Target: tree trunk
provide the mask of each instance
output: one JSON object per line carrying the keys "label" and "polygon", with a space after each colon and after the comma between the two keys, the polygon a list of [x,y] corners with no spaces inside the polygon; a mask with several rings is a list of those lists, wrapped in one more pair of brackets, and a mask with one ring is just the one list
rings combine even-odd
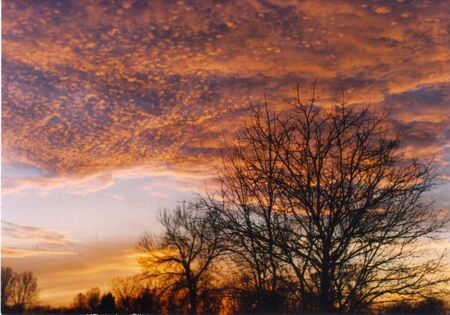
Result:
{"label": "tree trunk", "polygon": [[319,302],[320,300],[320,312],[323,313],[330,313],[332,312],[332,308],[330,304],[331,297],[330,296],[330,282],[329,277],[327,271],[322,273],[320,283]]}
{"label": "tree trunk", "polygon": [[324,246],[324,252],[322,266],[320,273],[320,279],[319,300],[320,304],[319,309],[321,313],[329,313],[333,312],[333,307],[331,301],[333,301],[331,294],[330,266],[328,246]]}
{"label": "tree trunk", "polygon": [[190,314],[197,314],[197,289],[195,284],[189,288],[190,312]]}

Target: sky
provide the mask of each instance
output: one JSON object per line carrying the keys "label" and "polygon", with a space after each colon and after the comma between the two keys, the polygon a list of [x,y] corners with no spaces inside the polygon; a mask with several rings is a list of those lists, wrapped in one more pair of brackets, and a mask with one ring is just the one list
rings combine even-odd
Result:
{"label": "sky", "polygon": [[371,109],[391,108],[393,124],[405,130],[404,147],[417,157],[434,160],[440,185],[431,193],[438,207],[450,210],[450,7],[446,1],[288,1],[85,1],[37,1],[3,0],[2,5],[2,196],[1,207],[2,263],[19,271],[32,270],[37,277],[42,304],[67,305],[77,293],[96,286],[106,291],[112,279],[140,271],[135,258],[137,241],[144,232],[159,233],[158,216],[162,209],[175,207],[181,200],[188,200],[214,187],[220,160],[220,150],[245,121],[250,110],[267,98],[271,109],[283,108],[282,99],[290,96],[297,82],[306,98],[312,81],[317,79],[321,105],[331,104],[336,91],[344,89],[353,104],[371,104]]}

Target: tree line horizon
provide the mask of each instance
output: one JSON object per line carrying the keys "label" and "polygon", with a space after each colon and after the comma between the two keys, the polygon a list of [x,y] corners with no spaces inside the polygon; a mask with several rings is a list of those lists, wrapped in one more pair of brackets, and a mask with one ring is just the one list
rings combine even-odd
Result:
{"label": "tree line horizon", "polygon": [[[282,111],[271,111],[267,102],[254,110],[251,120],[235,134],[234,140],[222,151],[222,167],[219,172],[220,190],[208,192],[171,210],[164,210],[159,217],[164,231],[159,235],[147,233],[140,238],[138,259],[142,272],[134,277],[114,280],[111,292],[101,295],[97,287],[78,295],[67,312],[96,313],[179,313],[183,314],[236,313],[369,313],[381,311],[396,313],[444,313],[445,286],[450,280],[446,272],[446,253],[428,248],[427,242],[439,240],[448,229],[449,215],[436,207],[428,194],[437,184],[433,162],[413,157],[402,146],[406,134],[392,127],[389,111],[375,112],[368,106],[351,106],[343,92],[332,109],[320,106],[314,83],[310,98],[303,101],[298,85],[294,90],[294,96],[287,100],[289,108]],[[32,306],[32,299],[19,309],[14,299],[4,298],[4,271],[2,266],[2,310],[21,312]]]}

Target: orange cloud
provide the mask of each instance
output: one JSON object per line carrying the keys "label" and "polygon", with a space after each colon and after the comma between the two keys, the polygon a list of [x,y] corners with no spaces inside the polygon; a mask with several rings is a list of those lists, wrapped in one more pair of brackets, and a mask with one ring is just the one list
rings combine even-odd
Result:
{"label": "orange cloud", "polygon": [[[49,171],[56,176],[82,176],[147,164],[167,166],[181,171],[193,165],[206,164],[218,158],[221,134],[235,130],[251,105],[261,101],[263,90],[275,99],[288,92],[297,79],[303,83],[319,77],[324,95],[331,95],[333,90],[341,87],[357,91],[356,101],[383,102],[391,97],[425,89],[446,91],[450,79],[445,8],[440,2],[392,3],[381,6],[359,4],[355,2],[291,1],[204,3],[146,3],[135,1],[114,4],[76,2],[32,3],[7,1],[4,5],[3,35],[3,162],[31,164]],[[438,123],[445,123],[448,116],[442,108],[430,113],[427,109],[428,100],[415,97],[422,116],[431,116]],[[404,121],[411,113],[406,103],[399,103],[395,118]]]}
{"label": "orange cloud", "polygon": [[2,256],[5,258],[23,258],[37,256],[60,255],[72,255],[76,253],[69,251],[62,251],[60,250],[56,251],[47,249],[33,248],[27,248],[29,249],[21,248],[17,248],[5,246],[2,246]]}
{"label": "orange cloud", "polygon": [[73,250],[76,242],[68,239],[65,232],[50,229],[42,227],[32,226],[24,226],[1,220],[2,240],[2,257],[9,258],[20,258],[38,256],[63,255],[70,255],[75,254]]}
{"label": "orange cloud", "polygon": [[66,244],[68,241],[66,237],[62,232],[56,231],[41,227],[29,226],[23,226],[15,224],[10,222],[2,221],[2,227],[3,239],[9,241],[13,241],[32,240],[36,242],[40,242],[54,244]]}

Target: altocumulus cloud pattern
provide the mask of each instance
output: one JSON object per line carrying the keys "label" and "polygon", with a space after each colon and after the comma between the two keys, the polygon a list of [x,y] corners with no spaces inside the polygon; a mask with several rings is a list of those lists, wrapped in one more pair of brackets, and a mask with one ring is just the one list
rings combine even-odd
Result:
{"label": "altocumulus cloud pattern", "polygon": [[371,101],[374,106],[388,105],[392,108],[396,124],[408,129],[408,147],[420,154],[435,154],[445,177],[450,175],[448,143],[450,139],[449,103],[448,4],[444,1],[361,1],[117,1],[3,1],[3,163],[22,163],[34,166],[53,176],[82,176],[144,164],[163,164],[176,171],[219,158],[220,135],[234,130],[249,107],[261,101],[264,92],[273,101],[270,106],[282,106],[277,97],[288,94],[296,81],[307,86],[316,77],[327,95],[340,88],[354,89],[354,103]]}

